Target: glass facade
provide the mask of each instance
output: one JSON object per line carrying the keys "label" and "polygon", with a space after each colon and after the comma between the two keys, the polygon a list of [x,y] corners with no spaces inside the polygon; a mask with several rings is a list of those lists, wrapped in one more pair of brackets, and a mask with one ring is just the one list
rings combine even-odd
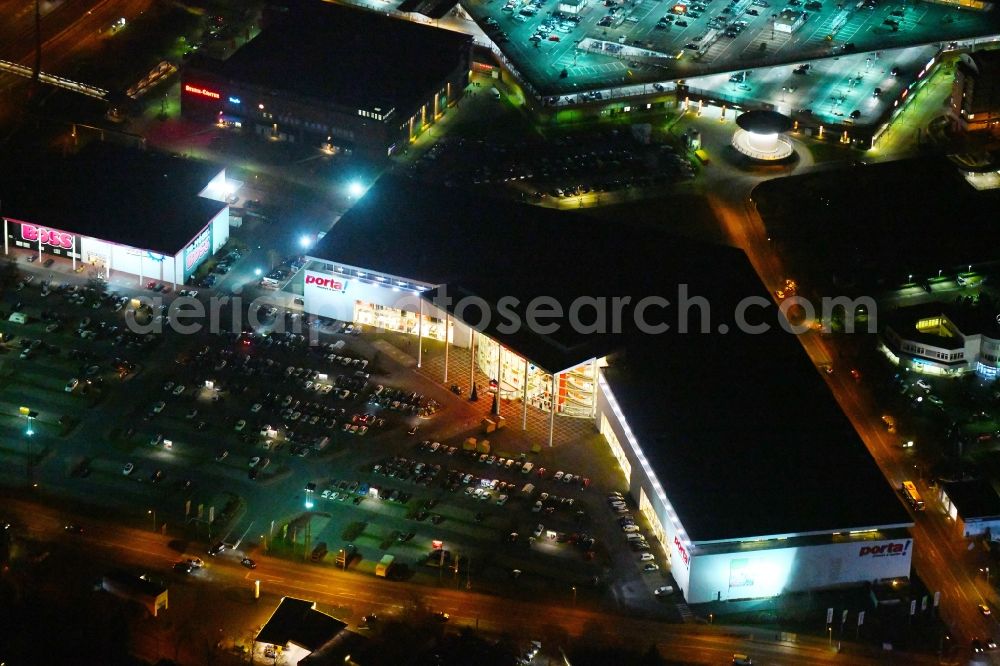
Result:
{"label": "glass facade", "polygon": [[[644,489],[640,488],[640,497],[639,508],[641,513],[647,520],[654,535],[661,544],[668,544],[665,530],[652,504],[649,500]],[[668,549],[662,549],[667,553],[668,559],[671,557]]]}
{"label": "glass facade", "polygon": [[[354,308],[354,322],[382,329],[410,334],[415,336],[420,333],[418,323],[420,318],[418,313],[412,312],[377,304],[360,301],[355,301]],[[445,337],[446,325],[444,320],[424,315],[422,335],[427,338],[444,341]],[[449,340],[453,342],[454,336],[454,327],[450,327],[448,334]]]}
{"label": "glass facade", "polygon": [[625,475],[626,483],[631,483],[631,465],[606,415],[602,413],[600,421],[600,432],[604,437],[608,443],[611,451]]}
{"label": "glass facade", "polygon": [[[479,369],[491,379],[499,388],[501,398],[507,400],[521,400],[524,396],[524,388],[527,383],[527,404],[547,412],[552,408],[552,375],[528,362],[526,375],[524,359],[484,335],[476,335],[476,362]],[[559,375],[556,390],[556,409],[559,414],[580,418],[590,418],[594,416],[596,394],[594,381],[596,366],[592,360]]]}

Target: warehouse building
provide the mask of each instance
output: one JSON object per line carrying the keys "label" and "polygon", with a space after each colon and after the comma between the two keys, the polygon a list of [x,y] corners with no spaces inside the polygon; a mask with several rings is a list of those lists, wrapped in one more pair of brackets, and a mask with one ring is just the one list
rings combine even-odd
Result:
{"label": "warehouse building", "polygon": [[68,260],[72,267],[89,270],[96,276],[106,278],[116,271],[137,277],[139,285],[146,279],[181,285],[228,240],[230,227],[225,170],[209,163],[102,142],[92,142],[68,157],[40,154],[27,158],[23,153],[0,163],[0,196],[5,255],[44,262],[48,258]]}
{"label": "warehouse building", "polygon": [[272,141],[298,142],[356,153],[379,161],[402,149],[443,114],[448,106],[455,104],[468,84],[473,40],[468,35],[418,24],[342,5],[315,2],[294,7],[224,61],[195,56],[181,72],[181,104],[183,116],[225,126]]}
{"label": "warehouse building", "polygon": [[[984,300],[980,303],[953,303],[933,302],[900,308],[890,313],[880,337],[879,349],[894,364],[918,373],[945,377],[956,377],[973,372],[988,380],[996,379],[1000,370],[1000,324],[997,320],[995,307]],[[959,275],[959,284],[967,283],[971,279]],[[970,274],[979,281],[981,277]]]}
{"label": "warehouse building", "polygon": [[987,480],[971,480],[967,481],[947,481],[939,483],[939,498],[948,517],[957,525],[959,533],[964,537],[983,537],[993,540],[1000,540],[1000,497],[992,483]]}
{"label": "warehouse building", "polygon": [[[383,178],[314,248],[305,278],[325,291],[304,293],[306,311],[356,321],[380,312],[386,321],[410,322],[406,331],[422,337],[434,327],[455,354],[467,352],[482,371],[496,380],[501,397],[521,404],[525,427],[529,408],[546,412],[551,428],[557,418],[587,419],[604,436],[633,498],[652,526],[688,603],[750,598],[908,577],[911,563],[910,518],[795,337],[781,328],[776,308],[742,251],[675,238],[661,230],[621,221],[611,225],[579,215],[482,198],[393,178]],[[515,318],[526,324],[540,296],[565,314],[547,320],[556,327],[508,326]],[[591,314],[615,297],[629,297],[616,326],[580,327],[601,319]],[[747,331],[739,310],[753,304],[752,323],[766,325],[768,331]]]}

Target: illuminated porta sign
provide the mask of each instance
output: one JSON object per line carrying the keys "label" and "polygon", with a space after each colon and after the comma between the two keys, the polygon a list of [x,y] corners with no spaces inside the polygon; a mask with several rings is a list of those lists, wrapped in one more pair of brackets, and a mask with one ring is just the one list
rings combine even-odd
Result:
{"label": "illuminated porta sign", "polygon": [[204,88],[185,83],[184,87],[184,91],[192,94],[213,99],[220,99],[221,97],[220,93]]}
{"label": "illuminated porta sign", "polygon": [[911,541],[903,543],[890,543],[864,546],[860,548],[859,557],[874,557],[872,558],[898,556],[905,555],[908,551]]}
{"label": "illuminated porta sign", "polygon": [[313,286],[322,290],[343,293],[346,291],[348,285],[347,281],[337,277],[332,277],[314,273],[307,272],[305,279],[305,285]]}
{"label": "illuminated porta sign", "polygon": [[685,565],[689,567],[690,563],[690,556],[689,554],[680,541],[679,537],[675,536],[674,539],[674,544],[681,558]]}
{"label": "illuminated porta sign", "polygon": [[184,266],[185,276],[189,275],[198,265],[211,251],[211,224],[204,229],[184,251]]}

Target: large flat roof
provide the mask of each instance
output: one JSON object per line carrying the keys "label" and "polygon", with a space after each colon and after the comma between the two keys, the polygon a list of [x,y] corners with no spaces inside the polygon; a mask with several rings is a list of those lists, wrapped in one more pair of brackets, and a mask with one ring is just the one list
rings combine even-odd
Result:
{"label": "large flat roof", "polygon": [[425,101],[428,95],[448,77],[471,52],[472,38],[464,34],[436,28],[346,6],[304,0],[293,4],[287,12],[223,62],[197,58],[191,62],[191,68],[208,71],[231,80],[351,108],[386,112],[394,108],[406,113]]}
{"label": "large flat roof", "polygon": [[[475,295],[494,306],[506,295],[524,303],[536,296],[551,296],[566,310],[577,297],[662,297],[670,301],[662,320],[671,330],[651,335],[624,320],[620,333],[584,335],[564,327],[546,336],[522,327],[512,333],[488,326],[487,334],[547,371],[562,371],[590,358],[612,355],[606,376],[656,474],[693,540],[698,541],[908,525],[911,521],[795,336],[778,328],[777,310],[742,250],[681,239],[667,233],[669,213],[656,226],[622,220],[612,223],[583,215],[502,201],[395,177],[383,178],[337,222],[311,254],[316,257],[448,288],[449,296]],[[761,336],[738,332],[734,312],[748,296],[771,306],[751,308],[748,321],[768,323],[772,331]],[[702,333],[701,307],[682,308],[681,290],[707,301],[709,324]],[[689,333],[680,332],[681,309],[688,311]],[[431,299],[439,289],[423,294]]]}
{"label": "large flat roof", "polygon": [[[383,177],[345,214],[310,252],[311,256],[444,287],[424,294],[438,304],[441,293],[455,300],[472,295],[494,305],[503,297],[516,298],[519,304],[511,308],[523,318],[525,305],[535,296],[546,296],[567,304],[577,297],[630,297],[637,301],[645,294],[663,295],[673,302],[679,284],[718,303],[730,301],[736,292],[731,287],[755,278],[740,250],[668,235],[659,225],[635,224],[625,220],[613,224],[585,215],[489,198],[393,176]],[[503,321],[494,310],[486,332],[549,372],[559,371],[622,347],[621,336],[581,334],[564,325],[547,335],[500,331],[498,327]],[[625,320],[622,333],[629,336],[637,331]],[[478,310],[468,309],[465,316],[473,317]],[[590,320],[585,311],[580,319]]]}
{"label": "large flat roof", "polygon": [[0,162],[0,213],[4,217],[169,255],[176,254],[225,207],[225,203],[199,196],[212,179],[222,171],[221,166],[153,151],[133,149],[106,142],[93,142],[68,157],[46,153],[9,153]]}
{"label": "large flat roof", "polygon": [[760,335],[673,336],[654,348],[630,350],[602,371],[634,434],[691,540],[696,543],[770,536],[811,534],[909,525],[912,521],[794,335],[778,330]]}
{"label": "large flat roof", "polygon": [[986,480],[973,480],[969,481],[942,482],[946,495],[957,508],[959,516],[964,520],[977,519],[993,519],[1000,518],[1000,497],[992,483]]}
{"label": "large flat roof", "polygon": [[753,197],[771,237],[792,249],[800,266],[818,279],[829,280],[841,289],[853,284],[859,291],[892,287],[913,280],[919,282],[942,274],[968,271],[968,266],[995,261],[999,256],[995,245],[981,240],[996,236],[995,211],[1000,204],[1000,190],[976,190],[966,182],[957,166],[944,157],[932,156],[882,163],[868,164],[768,180],[755,187]]}

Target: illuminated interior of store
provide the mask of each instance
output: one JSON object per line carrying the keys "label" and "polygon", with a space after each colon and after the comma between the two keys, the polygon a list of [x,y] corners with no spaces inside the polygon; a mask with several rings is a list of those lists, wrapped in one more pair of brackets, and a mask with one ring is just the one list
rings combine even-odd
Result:
{"label": "illuminated interior of store", "polygon": [[[423,330],[419,331],[418,325],[420,317],[418,313],[398,309],[387,306],[359,301],[355,301],[354,310],[354,322],[382,329],[415,335],[421,333],[424,337],[444,342],[446,325],[444,320],[426,315],[423,316]],[[449,342],[454,342],[454,327],[448,330]]]}
{"label": "illuminated interior of store", "polygon": [[[525,377],[525,359],[500,345],[486,336],[476,336],[476,361],[479,369],[498,385],[501,399],[519,401],[524,397],[524,386],[527,382],[527,404],[544,411],[549,412],[552,402],[552,376],[531,363],[527,363],[527,377]],[[597,364],[592,360],[558,375],[557,398],[557,413],[578,418],[593,418],[596,396],[595,387],[595,375]]]}

